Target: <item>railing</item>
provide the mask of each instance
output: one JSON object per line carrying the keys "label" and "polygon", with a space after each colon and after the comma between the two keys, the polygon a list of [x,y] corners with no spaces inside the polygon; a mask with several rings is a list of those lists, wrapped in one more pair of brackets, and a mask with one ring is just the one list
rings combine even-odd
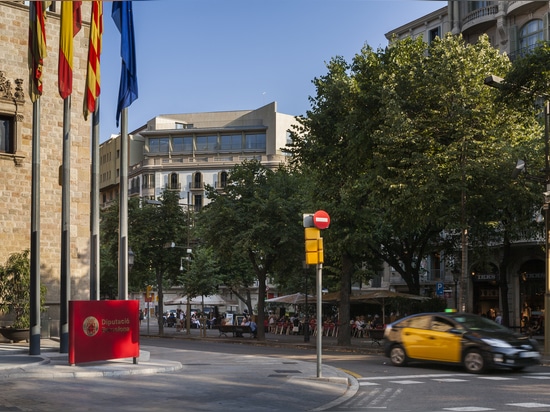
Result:
{"label": "railing", "polygon": [[170,184],[167,184],[163,187],[167,190],[177,190],[181,191],[181,183],[168,183]]}
{"label": "railing", "polygon": [[464,19],[463,24],[466,24],[474,21],[482,17],[490,16],[492,15],[496,15],[498,12],[498,5],[493,5],[475,10],[467,15]]}

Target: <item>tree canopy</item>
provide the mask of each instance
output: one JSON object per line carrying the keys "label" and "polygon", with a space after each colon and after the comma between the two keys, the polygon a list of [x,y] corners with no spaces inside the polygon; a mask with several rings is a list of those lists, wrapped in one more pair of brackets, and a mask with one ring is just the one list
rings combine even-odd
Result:
{"label": "tree canopy", "polygon": [[[294,164],[315,181],[314,201],[323,206],[333,218],[325,244],[329,256],[338,262],[341,269],[342,304],[340,308],[341,326],[349,325],[349,309],[344,298],[350,291],[350,280],[359,261],[382,259],[402,276],[412,294],[419,294],[423,258],[444,251],[449,257],[457,251],[460,231],[468,228],[472,240],[485,241],[502,230],[500,223],[512,215],[503,211],[533,208],[526,187],[512,184],[510,177],[518,152],[534,150],[533,131],[538,128],[524,113],[494,99],[494,92],[483,83],[488,74],[504,75],[510,68],[510,60],[490,45],[485,35],[475,44],[466,44],[462,37],[449,35],[427,44],[420,39],[397,40],[388,48],[375,51],[366,45],[350,64],[339,57],[334,58],[327,64],[328,74],[313,80],[318,94],[311,98],[312,107],[293,134],[292,152]],[[343,329],[338,343],[346,344],[350,334]]]}

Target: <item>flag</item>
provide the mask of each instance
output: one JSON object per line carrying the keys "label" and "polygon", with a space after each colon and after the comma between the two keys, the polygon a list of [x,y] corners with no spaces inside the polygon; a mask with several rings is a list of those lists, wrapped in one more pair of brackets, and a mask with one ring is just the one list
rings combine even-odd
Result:
{"label": "flag", "polygon": [[29,82],[29,94],[33,103],[42,95],[42,81],[43,59],[47,56],[45,21],[46,9],[50,2],[40,1],[29,2],[29,18],[28,59],[29,73],[30,77]]}
{"label": "flag", "polygon": [[120,115],[123,109],[128,107],[138,96],[138,89],[136,65],[134,32],[131,1],[116,1],[112,3],[112,17],[121,35],[121,50],[122,66],[117,108],[116,117],[116,124],[118,128]]}
{"label": "flag", "polygon": [[89,113],[95,112],[96,105],[96,101],[100,93],[100,56],[102,49],[103,15],[103,1],[92,1],[91,23],[89,41],[88,61],[87,65],[86,86],[84,97],[84,106],[83,110],[84,118],[87,120]]}
{"label": "flag", "polygon": [[58,76],[58,86],[60,96],[64,99],[68,97],[72,92],[72,83],[73,77],[72,73],[73,63],[73,38],[80,30],[82,22],[81,17],[81,5],[82,1],[61,1],[61,13],[59,59]]}

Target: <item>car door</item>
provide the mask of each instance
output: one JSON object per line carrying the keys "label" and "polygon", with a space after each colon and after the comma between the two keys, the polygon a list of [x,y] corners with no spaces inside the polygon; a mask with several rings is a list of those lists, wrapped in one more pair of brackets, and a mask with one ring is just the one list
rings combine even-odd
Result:
{"label": "car door", "polygon": [[407,354],[410,358],[421,359],[427,359],[429,348],[431,342],[429,338],[430,335],[429,330],[431,322],[431,315],[421,315],[410,319],[401,331],[401,340]]}
{"label": "car door", "polygon": [[424,359],[435,361],[459,363],[461,360],[461,350],[462,334],[457,330],[462,327],[456,325],[450,320],[442,316],[434,315],[429,330],[424,334],[427,341]]}

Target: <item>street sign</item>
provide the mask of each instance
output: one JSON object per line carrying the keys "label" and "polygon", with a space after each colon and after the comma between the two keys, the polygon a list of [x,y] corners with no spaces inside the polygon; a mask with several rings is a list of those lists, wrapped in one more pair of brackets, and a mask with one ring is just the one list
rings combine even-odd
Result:
{"label": "street sign", "polygon": [[315,212],[313,216],[313,223],[316,228],[321,229],[326,229],[329,227],[330,223],[330,218],[327,212],[323,211],[324,210],[320,210],[316,212]]}
{"label": "street sign", "polygon": [[437,282],[436,285],[436,295],[439,296],[443,296],[444,292],[444,286],[443,282]]}

